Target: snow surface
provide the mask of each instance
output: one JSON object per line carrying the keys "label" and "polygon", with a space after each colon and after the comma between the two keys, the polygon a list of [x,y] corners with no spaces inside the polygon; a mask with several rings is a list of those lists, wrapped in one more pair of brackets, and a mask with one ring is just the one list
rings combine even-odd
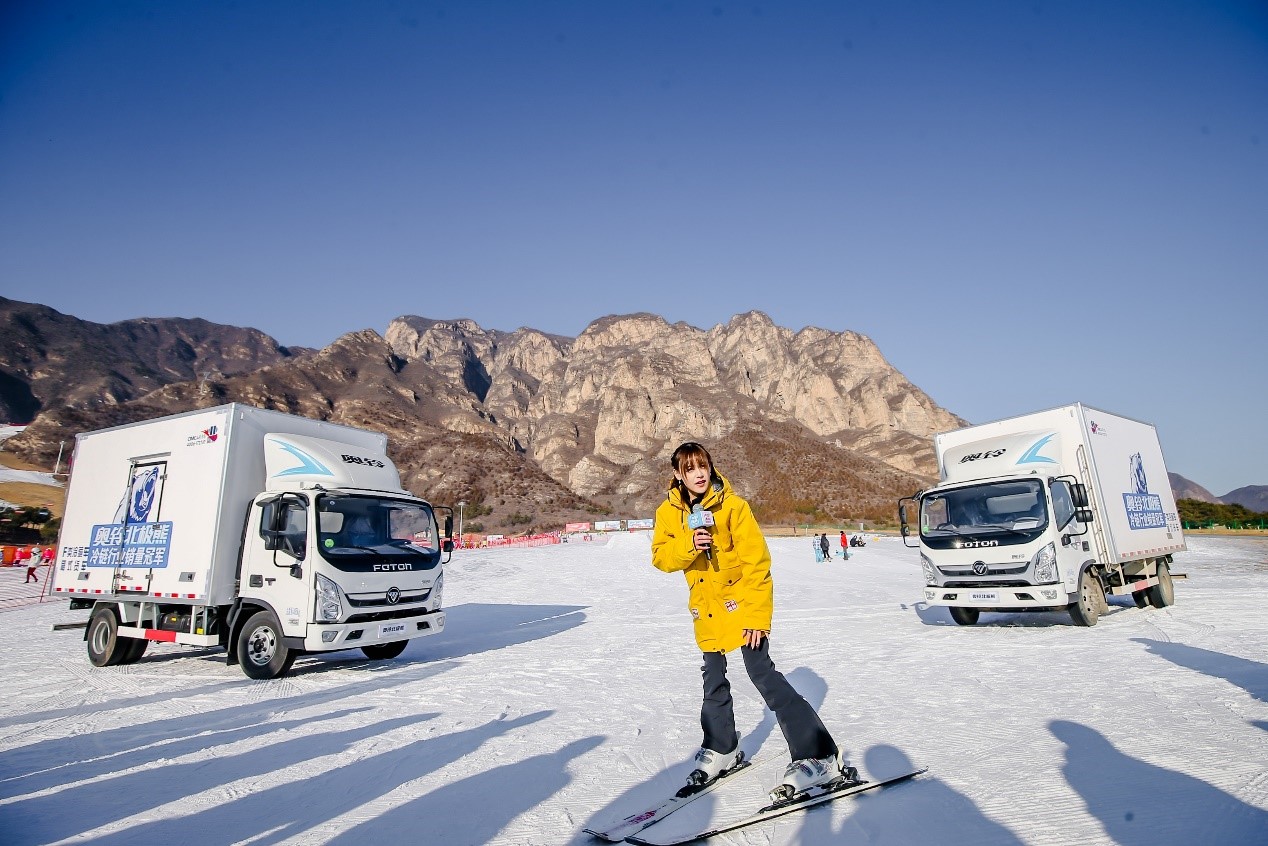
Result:
{"label": "snow surface", "polygon": [[[459,551],[447,574],[448,627],[443,634],[414,641],[398,660],[371,663],[356,652],[301,658],[287,679],[250,682],[216,650],[157,645],[133,667],[94,669],[86,659],[81,630],[53,631],[52,624],[86,619],[59,600],[0,612],[6,684],[0,723],[0,842],[24,844],[540,844],[593,842],[581,829],[621,818],[678,786],[699,738],[700,657],[691,636],[684,579],[651,568],[647,535],[621,535],[606,541],[543,548]],[[1268,541],[1197,537],[1177,560],[1176,606],[1141,610],[1120,599],[1095,628],[1077,628],[1065,614],[985,615],[979,627],[956,627],[943,610],[923,607],[917,555],[893,538],[877,539],[847,562],[815,564],[805,538],[771,539],[777,587],[773,659],[819,711],[855,766],[879,776],[914,761],[931,769],[913,781],[718,838],[730,844],[1261,844],[1268,841]],[[659,824],[687,828],[737,813],[773,784],[786,754],[783,738],[735,660],[731,675],[744,748],[758,758],[752,773]],[[4,580],[20,579],[23,571],[5,567]]]}

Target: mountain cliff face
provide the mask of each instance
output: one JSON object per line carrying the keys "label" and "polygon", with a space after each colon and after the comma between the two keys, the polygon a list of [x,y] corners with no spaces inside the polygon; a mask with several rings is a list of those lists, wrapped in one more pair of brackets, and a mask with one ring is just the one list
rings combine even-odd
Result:
{"label": "mountain cliff face", "polygon": [[[209,349],[229,349],[217,374],[202,376],[191,365],[156,368],[154,345],[134,339],[135,326],[86,324],[82,336],[109,347],[113,359],[78,383],[79,371],[44,364],[43,380],[64,379],[69,387],[59,394],[39,384],[42,412],[9,446],[36,460],[46,460],[74,432],[234,401],[385,431],[407,488],[440,503],[468,502],[468,521],[491,531],[557,526],[563,520],[650,516],[670,477],[667,456],[681,440],[699,440],[710,447],[719,466],[767,523],[890,517],[896,499],[928,483],[936,473],[930,435],[963,425],[889,365],[870,338],[809,327],[795,333],[752,311],[707,330],[645,314],[604,317],[573,339],[522,329],[509,333],[484,329],[472,321],[400,316],[381,335],[369,330],[348,334],[323,350],[298,355],[233,327],[168,325],[152,320],[159,335],[170,331],[205,358]],[[36,385],[29,372],[6,365],[13,350],[0,338],[0,372],[22,385]],[[129,377],[127,391],[116,390],[97,376],[104,371],[138,372],[144,365],[149,381]],[[79,356],[68,341],[63,360]],[[168,338],[156,346],[176,349]]]}

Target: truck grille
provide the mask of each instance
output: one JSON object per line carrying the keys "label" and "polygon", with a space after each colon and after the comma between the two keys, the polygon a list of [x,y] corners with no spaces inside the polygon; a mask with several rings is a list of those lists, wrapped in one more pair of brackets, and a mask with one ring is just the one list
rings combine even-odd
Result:
{"label": "truck grille", "polygon": [[420,591],[401,591],[398,602],[393,604],[387,602],[386,593],[367,593],[355,595],[347,595],[349,606],[356,608],[369,608],[374,607],[391,608],[401,605],[413,603],[425,602],[431,594],[431,588]]}
{"label": "truck grille", "polygon": [[942,566],[938,567],[939,572],[948,577],[994,576],[1015,575],[1023,573],[1029,568],[1029,562],[1018,565],[1013,563],[1003,564],[987,564],[986,574],[976,574],[972,565]]}
{"label": "truck grille", "polygon": [[382,621],[417,616],[426,612],[426,607],[413,607],[411,608],[393,608],[393,610],[354,614],[349,616],[343,623],[351,624]]}

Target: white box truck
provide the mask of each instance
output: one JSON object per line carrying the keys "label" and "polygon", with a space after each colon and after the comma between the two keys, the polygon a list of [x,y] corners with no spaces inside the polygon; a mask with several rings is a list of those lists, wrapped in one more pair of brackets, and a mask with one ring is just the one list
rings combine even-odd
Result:
{"label": "white box truck", "polygon": [[[1172,555],[1186,547],[1160,444],[1153,425],[1075,404],[935,435],[935,447],[941,482],[900,502],[900,527],[906,545],[919,547],[928,606],[947,606],[956,624],[973,625],[981,611],[1068,610],[1076,624],[1092,626],[1107,608],[1106,595],[1131,595],[1138,607],[1173,604]],[[915,539],[909,520],[917,516]]]}
{"label": "white box truck", "polygon": [[135,663],[151,641],[225,647],[229,664],[238,663],[252,679],[283,676],[299,654],[359,648],[372,660],[399,656],[411,639],[443,631],[443,568],[452,550],[452,511],[447,507],[442,535],[433,505],[404,491],[381,434],[236,403],[82,434],[77,437],[51,592],[70,599],[72,609],[92,608],[85,634],[89,659],[96,666]]}

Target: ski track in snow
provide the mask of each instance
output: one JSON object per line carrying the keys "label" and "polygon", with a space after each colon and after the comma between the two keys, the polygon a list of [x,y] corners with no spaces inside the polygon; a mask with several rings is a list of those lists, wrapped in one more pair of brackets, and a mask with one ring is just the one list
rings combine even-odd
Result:
{"label": "ski track in snow", "polygon": [[[154,645],[135,666],[97,669],[88,664],[80,630],[52,631],[52,624],[87,619],[60,600],[0,612],[7,682],[0,722],[0,831],[6,844],[184,844],[587,844],[582,828],[618,819],[664,797],[682,782],[699,737],[700,656],[692,639],[683,578],[652,569],[647,535],[617,535],[603,541],[538,548],[459,551],[446,576],[449,621],[443,634],[414,641],[398,660],[371,663],[356,652],[299,658],[289,678],[253,683],[216,650]],[[777,591],[772,658],[820,713],[853,764],[879,778],[911,762],[931,769],[917,780],[716,838],[722,844],[1122,844],[1126,846],[1268,842],[1268,540],[1195,537],[1177,560],[1176,606],[1140,610],[1122,597],[1093,629],[1076,628],[1066,614],[985,614],[977,627],[957,627],[944,610],[923,606],[918,558],[895,538],[876,539],[846,562],[814,563],[803,538],[771,539]],[[658,824],[657,829],[690,831],[752,809],[777,778],[788,756],[778,727],[747,680],[737,654],[730,661],[737,719],[756,770]],[[5,567],[0,582],[22,578]]]}

